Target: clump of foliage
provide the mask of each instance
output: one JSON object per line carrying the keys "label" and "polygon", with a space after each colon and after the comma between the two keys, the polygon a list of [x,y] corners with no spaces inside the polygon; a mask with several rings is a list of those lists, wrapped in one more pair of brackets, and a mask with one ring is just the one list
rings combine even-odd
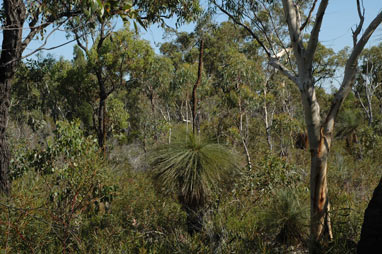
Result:
{"label": "clump of foliage", "polygon": [[[0,229],[5,238],[1,238],[2,246],[6,246],[6,251],[32,253],[44,249],[51,253],[66,252],[87,252],[89,241],[82,240],[88,234],[92,235],[98,229],[94,228],[89,231],[85,231],[83,226],[99,214],[107,212],[117,189],[116,185],[112,183],[109,174],[105,169],[104,162],[98,151],[98,146],[91,137],[86,138],[81,131],[79,122],[58,122],[54,137],[45,148],[40,148],[30,151],[29,158],[24,165],[13,165],[13,169],[23,169],[14,172],[15,180],[12,186],[14,190],[8,200],[2,197],[1,211],[1,221],[8,221],[7,226]],[[16,159],[13,163],[22,162]]]}
{"label": "clump of foliage", "polygon": [[272,203],[264,213],[262,219],[262,223],[267,229],[267,231],[277,231],[276,241],[288,245],[295,245],[302,242],[306,239],[308,222],[308,209],[299,203],[299,195],[296,195],[295,191],[291,189],[282,189],[274,193],[275,197]]}
{"label": "clump of foliage", "polygon": [[51,174],[58,170],[65,170],[72,165],[76,164],[84,158],[91,158],[97,157],[98,149],[97,145],[91,137],[86,138],[81,130],[79,121],[70,122],[64,121],[58,121],[56,124],[56,129],[54,132],[54,136],[49,137],[46,144],[43,143],[33,149],[21,149],[16,152],[11,164],[11,177],[14,179],[20,177],[28,171],[33,170],[45,174]]}

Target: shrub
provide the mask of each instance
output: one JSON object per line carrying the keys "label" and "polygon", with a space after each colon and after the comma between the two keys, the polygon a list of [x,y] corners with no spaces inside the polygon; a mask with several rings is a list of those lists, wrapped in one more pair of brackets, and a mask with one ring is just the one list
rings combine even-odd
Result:
{"label": "shrub", "polygon": [[42,251],[46,253],[71,252],[85,252],[93,247],[87,245],[88,241],[82,241],[83,238],[92,237],[97,228],[93,228],[89,231],[84,231],[84,226],[90,221],[99,216],[101,210],[105,213],[118,187],[112,183],[102,158],[99,154],[96,142],[90,138],[85,138],[79,127],[79,123],[59,122],[53,139],[49,143],[47,148],[34,149],[32,159],[19,167],[25,170],[18,174],[12,185],[13,190],[9,199],[2,198],[0,221],[7,221],[8,226],[0,228],[1,234],[8,236],[0,240],[8,251],[16,253],[32,253]]}
{"label": "shrub", "polygon": [[268,209],[263,213],[261,221],[268,232],[274,232],[277,234],[275,240],[280,243],[290,245],[295,245],[301,243],[306,239],[308,222],[308,209],[300,204],[298,195],[291,189],[284,189],[275,192],[275,197]]}

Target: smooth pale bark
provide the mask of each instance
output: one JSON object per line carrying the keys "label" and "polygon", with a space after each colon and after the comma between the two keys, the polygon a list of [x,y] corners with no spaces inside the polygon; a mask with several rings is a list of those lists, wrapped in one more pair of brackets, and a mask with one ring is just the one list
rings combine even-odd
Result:
{"label": "smooth pale bark", "polygon": [[252,166],[251,157],[249,152],[248,147],[244,138],[242,138],[242,142],[246,156],[248,170],[250,171],[252,170]]}
{"label": "smooth pale bark", "polygon": [[[296,57],[298,69],[297,85],[301,91],[302,103],[304,108],[305,120],[307,126],[311,156],[311,172],[310,181],[311,203],[311,225],[310,230],[312,243],[310,251],[313,253],[317,251],[316,247],[326,234],[329,239],[332,239],[332,233],[330,224],[329,209],[327,175],[327,163],[332,141],[332,137],[334,130],[334,124],[341,106],[346,97],[349,93],[353,84],[358,58],[370,37],[378,26],[382,21],[382,12],[378,14],[366,29],[359,41],[357,41],[357,33],[353,33],[354,45],[353,50],[346,64],[344,76],[340,89],[334,97],[328,114],[323,124],[321,123],[320,108],[316,96],[312,74],[313,57],[317,47],[319,33],[326,8],[328,4],[327,0],[321,1],[316,15],[316,19],[312,29],[307,48],[303,45],[299,26],[298,16],[292,0],[283,0],[284,10],[288,25],[291,40],[295,57]],[[356,31],[362,30],[358,26]]]}
{"label": "smooth pale bark", "polygon": [[[302,91],[301,95],[304,111],[308,135],[310,152],[311,153],[310,194],[311,219],[310,230],[312,242],[312,246],[316,246],[323,236],[324,232],[326,232],[329,239],[332,239],[332,233],[329,215],[329,207],[327,177],[327,162],[331,144],[331,133],[324,133],[323,129],[321,126],[320,107],[317,101],[315,90],[313,85],[313,81],[311,77],[307,77],[305,80],[301,80],[302,85],[308,89]],[[312,249],[316,249],[316,247],[312,247]]]}
{"label": "smooth pale bark", "polygon": [[264,85],[263,91],[264,101],[263,107],[264,113],[264,121],[266,133],[268,146],[270,151],[274,150],[273,149],[273,146],[271,134],[271,130],[270,119],[268,111],[267,98],[267,81]]}
{"label": "smooth pale bark", "polygon": [[[354,47],[345,67],[344,77],[339,90],[334,96],[329,112],[323,122],[320,113],[320,107],[317,100],[314,84],[313,71],[313,58],[316,52],[319,39],[319,35],[322,23],[329,0],[321,0],[319,3],[308,41],[304,43],[305,33],[302,32],[311,19],[312,14],[318,1],[314,1],[306,20],[302,24],[300,9],[294,0],[282,0],[285,18],[288,28],[291,45],[293,49],[293,54],[296,62],[297,70],[291,70],[281,63],[279,58],[279,54],[273,54],[275,42],[270,40],[272,37],[267,34],[262,38],[243,21],[225,9],[223,4],[219,5],[216,0],[211,0],[214,5],[231,19],[238,25],[242,26],[264,50],[268,58],[269,64],[297,85],[300,91],[308,134],[311,157],[311,175],[310,180],[311,202],[311,225],[310,229],[312,242],[310,250],[311,253],[319,252],[319,248],[315,248],[315,246],[320,246],[320,242],[323,238],[326,231],[329,240],[332,236],[330,225],[327,176],[327,163],[331,145],[334,128],[334,124],[341,106],[346,97],[349,93],[353,84],[358,58],[370,37],[375,31],[382,21],[382,11],[378,14],[364,31],[360,39],[356,38],[361,34],[364,18],[361,9],[360,1],[357,1],[358,12],[360,19],[360,23],[353,33],[353,37]],[[255,19],[252,21],[260,26],[261,21]],[[288,48],[284,46],[283,53]]]}
{"label": "smooth pale bark", "polygon": [[159,107],[158,107],[161,114],[164,120],[170,127],[169,126],[168,144],[171,144],[172,133],[171,122],[171,116],[168,105],[166,105],[166,112],[165,112]]}
{"label": "smooth pale bark", "polygon": [[[243,111],[241,102],[241,98],[239,96],[239,104],[240,116],[239,131],[243,146],[245,154],[246,154],[247,164],[248,170],[251,171],[252,169],[252,165],[251,158],[247,144],[246,137],[247,136],[244,132],[243,125],[243,117],[245,114],[247,123],[246,126],[246,130],[248,130],[248,118],[245,112]],[[246,132],[247,134],[247,131]]]}
{"label": "smooth pale bark", "polygon": [[366,106],[363,100],[363,99],[360,94],[356,89],[355,93],[366,115],[368,119],[368,125],[371,126],[374,120],[373,108],[372,103],[374,95],[377,89],[381,84],[382,83],[376,82],[375,82],[371,76],[374,71],[374,68],[373,64],[370,68],[371,69],[369,72],[368,62],[367,64],[367,68],[364,81],[359,81],[359,86],[360,86],[365,89],[364,90],[366,99]]}
{"label": "smooth pale bark", "polygon": [[318,37],[325,11],[328,4],[327,0],[321,1],[316,15],[316,20],[313,26],[307,48],[303,45],[302,34],[300,28],[298,11],[292,0],[283,0],[284,11],[287,22],[294,55],[297,61],[298,76],[295,82],[300,89],[302,102],[304,110],[305,121],[307,128],[311,157],[310,190],[311,221],[310,226],[311,239],[312,241],[310,251],[314,252],[326,229],[330,238],[332,234],[329,220],[328,208],[329,206],[327,182],[327,161],[331,143],[331,134],[332,130],[324,132],[321,125],[320,107],[316,97],[312,68],[313,64],[313,57],[317,47],[318,41]]}
{"label": "smooth pale bark", "polygon": [[371,126],[373,121],[373,113],[372,102],[372,98],[373,94],[371,93],[371,89],[368,88],[366,84],[365,86],[365,91],[366,101],[367,105],[365,105],[362,98],[361,97],[360,93],[357,91],[355,91],[355,93],[363,109],[368,120],[368,125]]}

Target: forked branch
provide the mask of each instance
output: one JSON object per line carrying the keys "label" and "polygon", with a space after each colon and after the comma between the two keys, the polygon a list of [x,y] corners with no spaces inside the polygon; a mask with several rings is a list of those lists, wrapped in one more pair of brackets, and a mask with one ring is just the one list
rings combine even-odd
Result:
{"label": "forked branch", "polygon": [[[355,42],[353,50],[349,58],[346,63],[344,76],[343,81],[339,90],[336,94],[333,100],[331,108],[327,116],[325,123],[325,132],[329,133],[333,130],[334,124],[335,119],[342,104],[345,98],[349,93],[354,82],[354,77],[357,67],[357,61],[359,56],[369,40],[371,36],[382,22],[382,10],[369,25],[366,29],[359,41]],[[362,24],[363,22],[362,17],[359,23]],[[356,32],[361,25],[358,25]],[[359,0],[357,0],[357,4],[359,4]]]}

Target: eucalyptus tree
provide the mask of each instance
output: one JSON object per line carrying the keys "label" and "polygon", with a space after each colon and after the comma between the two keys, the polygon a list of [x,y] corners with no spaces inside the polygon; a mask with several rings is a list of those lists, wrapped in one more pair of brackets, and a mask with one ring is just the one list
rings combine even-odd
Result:
{"label": "eucalyptus tree", "polygon": [[11,117],[19,123],[23,123],[27,119],[29,124],[39,119],[34,119],[38,114],[40,118],[51,117],[54,122],[65,117],[66,113],[65,106],[65,101],[63,95],[60,91],[61,80],[66,76],[66,72],[71,69],[72,66],[70,62],[62,59],[58,60],[54,59],[51,55],[44,56],[39,54],[36,59],[29,59],[18,68],[12,88],[12,106],[10,110]]}
{"label": "eucalyptus tree", "polygon": [[96,79],[96,77],[90,71],[83,51],[76,45],[73,50],[73,59],[69,68],[65,72],[59,81],[58,92],[63,100],[62,110],[66,119],[71,121],[76,119],[80,119],[84,128],[87,133],[92,132],[93,124],[93,110],[97,96],[97,91],[93,85]]}
{"label": "eucalyptus tree", "polygon": [[[163,55],[171,59],[174,69],[174,74],[173,79],[170,85],[170,89],[172,96],[174,99],[174,105],[177,109],[178,117],[181,121],[186,123],[187,131],[189,123],[192,121],[192,95],[193,87],[198,78],[197,76],[198,66],[195,65],[198,57],[197,57],[199,50],[196,49],[197,41],[194,33],[180,32],[175,32],[175,39],[170,42],[166,42],[161,45],[160,50]],[[169,31],[170,35],[175,31]]]}
{"label": "eucalyptus tree", "polygon": [[200,121],[197,117],[198,100],[197,91],[198,87],[201,85],[203,72],[203,68],[204,52],[205,42],[207,39],[209,33],[213,30],[215,26],[212,21],[211,16],[207,11],[198,21],[195,28],[194,34],[198,43],[199,48],[198,67],[198,71],[197,78],[194,84],[192,91],[191,106],[192,104],[192,113],[193,133],[195,134],[199,128],[200,124],[196,123],[198,119],[200,123]]}
{"label": "eucalyptus tree", "polygon": [[[220,88],[223,92],[224,95],[221,99],[223,105],[228,108],[228,111],[235,114],[233,118],[237,132],[239,138],[246,156],[248,169],[252,170],[251,154],[250,156],[249,145],[250,136],[249,129],[249,119],[255,110],[259,110],[260,106],[258,101],[262,100],[258,94],[263,75],[260,74],[261,67],[258,63],[247,58],[245,54],[240,52],[233,48],[230,48],[220,54],[224,55],[223,60],[217,70],[215,83],[216,82],[215,86]],[[272,142],[269,137],[268,142]],[[259,71],[253,71],[257,69]]]}
{"label": "eucalyptus tree", "polygon": [[[173,81],[175,72],[173,63],[169,57],[156,55],[152,59],[149,64],[142,66],[142,70],[134,73],[134,76],[137,80],[138,85],[145,98],[149,100],[151,111],[141,112],[141,115],[145,115],[142,117],[152,121],[151,125],[151,129],[155,129],[153,135],[155,140],[158,140],[160,133],[164,128],[168,129],[168,142],[171,143],[171,136],[172,128],[171,128],[173,117],[175,113],[173,109],[174,105],[174,97],[171,90],[171,84]],[[146,138],[150,133],[146,133],[146,124],[139,129],[142,131]],[[148,117],[147,113],[152,117]]]}
{"label": "eucalyptus tree", "polygon": [[[144,27],[155,22],[163,22],[163,18],[169,18],[177,14],[177,22],[185,22],[191,20],[199,11],[199,6],[198,1],[179,1],[171,0],[161,1],[153,4],[149,1],[124,1],[112,1],[108,2],[98,1],[103,6],[102,10],[91,17],[80,17],[74,20],[70,24],[70,29],[80,48],[84,51],[86,56],[93,64],[92,70],[96,76],[99,89],[99,105],[97,111],[96,129],[97,133],[99,146],[105,151],[106,129],[106,101],[108,97],[115,89],[117,85],[121,87],[125,82],[124,78],[128,73],[127,69],[135,65],[129,55],[140,48],[130,47],[129,43],[123,39],[119,39],[119,44],[112,41],[117,39],[113,36],[115,28],[115,15],[119,15],[125,23],[131,20],[137,29],[137,23]],[[114,50],[114,59],[111,60],[111,54],[107,50]],[[113,66],[107,66],[108,57]],[[106,44],[115,45],[114,48],[106,46]],[[142,45],[142,52],[148,50]],[[120,46],[125,52],[118,51]],[[80,37],[84,33],[91,35]],[[107,82],[112,83],[108,88]],[[106,59],[106,65],[102,64]],[[130,53],[126,52],[130,50]]]}
{"label": "eucalyptus tree", "polygon": [[371,126],[375,119],[375,110],[376,106],[375,104],[379,102],[379,109],[382,105],[381,103],[382,97],[381,88],[382,82],[382,66],[381,62],[382,58],[382,44],[378,45],[370,48],[371,49],[366,49],[362,54],[360,60],[359,73],[357,76],[355,84],[353,90],[358,99],[365,114],[368,120],[369,127]]}
{"label": "eucalyptus tree", "polygon": [[357,68],[357,61],[363,49],[373,33],[382,21],[382,11],[375,17],[367,27],[363,29],[365,12],[360,1],[356,0],[360,21],[353,31],[353,48],[345,65],[343,78],[339,90],[334,96],[328,113],[324,117],[321,113],[316,92],[316,86],[317,76],[314,76],[314,59],[319,43],[319,37],[322,24],[329,1],[328,0],[298,1],[288,0],[272,1],[258,0],[260,1],[212,0],[213,4],[237,24],[246,29],[253,38],[262,48],[270,64],[297,85],[301,95],[301,100],[304,110],[305,121],[308,133],[311,156],[310,190],[311,196],[311,223],[310,227],[311,239],[311,252],[317,251],[314,246],[318,246],[326,232],[331,239],[332,233],[330,222],[327,177],[327,165],[328,157],[332,143],[335,122],[339,111],[354,82],[355,75]]}
{"label": "eucalyptus tree", "polygon": [[[133,70],[147,63],[154,53],[148,43],[139,39],[135,34],[126,27],[122,30],[114,32],[112,26],[106,22],[100,24],[99,30],[94,33],[96,37],[94,39],[95,43],[90,46],[86,45],[86,41],[77,37],[77,42],[79,46],[85,54],[88,69],[95,77],[96,81],[94,85],[97,87],[98,95],[98,106],[94,115],[93,125],[96,131],[99,145],[101,149],[105,151],[106,140],[108,127],[107,124],[107,114],[106,103],[109,96],[114,92],[125,87],[134,80],[131,76]],[[127,81],[126,77],[131,77]]]}
{"label": "eucalyptus tree", "polygon": [[[0,60],[0,191],[8,193],[10,189],[10,185],[8,177],[10,154],[7,143],[5,132],[7,128],[9,107],[10,107],[10,101],[11,85],[17,68],[25,50],[33,39],[39,37],[44,40],[41,46],[35,49],[30,53],[23,56],[25,57],[34,53],[44,48],[49,37],[56,31],[63,27],[68,21],[86,11],[89,16],[98,6],[95,0],[87,0],[83,1],[77,0],[61,1],[41,0],[43,1],[21,0],[3,0],[2,5],[0,19],[2,27],[2,44]],[[52,30],[47,34],[45,30],[52,26]]]}

